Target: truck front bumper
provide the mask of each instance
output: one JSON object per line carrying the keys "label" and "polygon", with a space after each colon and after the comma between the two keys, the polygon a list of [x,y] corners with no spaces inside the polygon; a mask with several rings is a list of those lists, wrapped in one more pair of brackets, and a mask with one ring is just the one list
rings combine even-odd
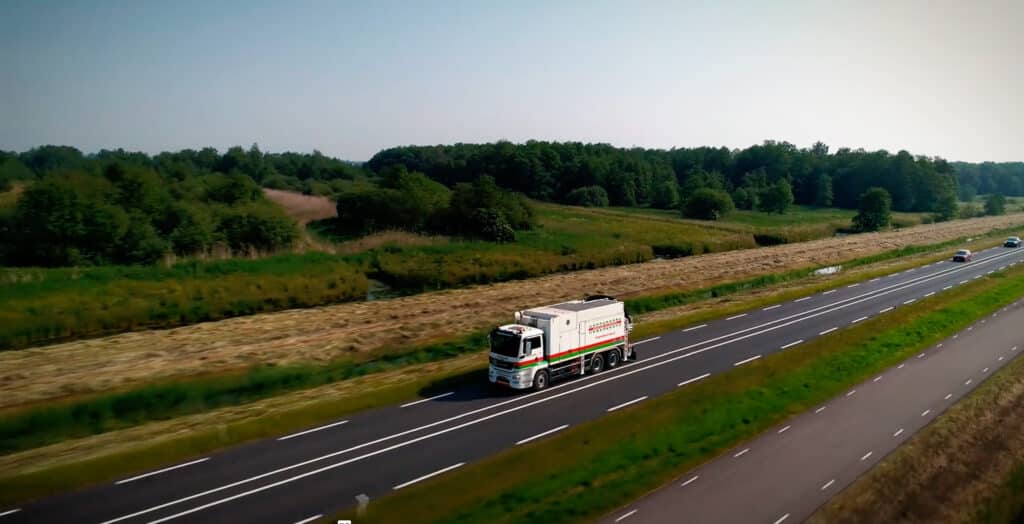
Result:
{"label": "truck front bumper", "polygon": [[509,387],[513,389],[526,389],[532,387],[533,374],[531,370],[517,371],[512,371],[500,369],[491,366],[489,369],[489,381],[493,384],[501,386]]}

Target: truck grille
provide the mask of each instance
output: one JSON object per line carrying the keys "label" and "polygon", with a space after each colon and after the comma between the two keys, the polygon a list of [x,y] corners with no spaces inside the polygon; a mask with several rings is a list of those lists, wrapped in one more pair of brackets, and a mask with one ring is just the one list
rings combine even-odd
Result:
{"label": "truck grille", "polygon": [[508,362],[496,359],[491,356],[490,363],[495,367],[501,369],[506,369],[508,370],[515,369],[515,364]]}

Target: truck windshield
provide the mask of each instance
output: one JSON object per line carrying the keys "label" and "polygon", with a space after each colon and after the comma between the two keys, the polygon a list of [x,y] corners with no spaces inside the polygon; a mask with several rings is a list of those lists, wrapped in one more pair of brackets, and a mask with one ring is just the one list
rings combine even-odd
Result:
{"label": "truck windshield", "polygon": [[520,354],[521,341],[520,336],[505,332],[497,330],[491,332],[490,337],[491,352],[504,356],[514,358],[519,358]]}

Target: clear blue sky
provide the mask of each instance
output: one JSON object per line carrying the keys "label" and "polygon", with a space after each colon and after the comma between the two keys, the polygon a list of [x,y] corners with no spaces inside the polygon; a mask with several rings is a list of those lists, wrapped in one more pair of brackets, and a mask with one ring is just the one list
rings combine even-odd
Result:
{"label": "clear blue sky", "polygon": [[649,147],[713,145],[744,147],[771,138],[806,146],[819,139],[833,146],[898,149],[957,160],[1024,160],[1024,3],[1010,1],[686,2],[405,1],[260,2],[254,1],[0,1],[0,149],[19,150],[46,143],[73,145],[87,151],[120,147],[151,152],[202,147],[259,144],[266,151],[312,151],[365,161],[377,150],[394,145],[536,139],[594,141]]}

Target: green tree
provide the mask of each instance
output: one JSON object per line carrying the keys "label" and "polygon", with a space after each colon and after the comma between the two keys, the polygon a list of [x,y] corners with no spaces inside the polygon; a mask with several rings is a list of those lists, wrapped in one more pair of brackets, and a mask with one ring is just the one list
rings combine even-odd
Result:
{"label": "green tree", "polygon": [[977,190],[974,185],[966,184],[961,184],[959,188],[959,200],[966,202],[971,202],[976,198],[977,194]]}
{"label": "green tree", "polygon": [[669,179],[662,182],[655,187],[651,202],[652,206],[659,209],[674,209],[678,207],[679,203],[678,183],[673,179]]}
{"label": "green tree", "polygon": [[688,197],[683,206],[682,213],[684,217],[705,220],[717,220],[730,212],[734,209],[734,205],[728,194],[723,191],[709,188],[700,188],[695,191]]}
{"label": "green tree", "polygon": [[935,204],[935,212],[934,217],[937,222],[946,221],[954,219],[958,216],[958,204],[956,194],[950,189],[940,193]]}
{"label": "green tree", "polygon": [[826,174],[821,174],[816,179],[814,205],[818,207],[830,207],[833,203],[833,194],[832,177]]}
{"label": "green tree", "polygon": [[9,191],[14,187],[9,177],[0,174],[0,192],[5,192]]}
{"label": "green tree", "polygon": [[732,199],[737,209],[750,210],[754,208],[756,204],[756,193],[744,187],[740,187],[735,190],[732,195]]}
{"label": "green tree", "polygon": [[854,227],[860,231],[876,231],[888,227],[891,221],[892,198],[884,188],[872,187],[861,196],[857,214],[853,219]]}
{"label": "green tree", "polygon": [[976,203],[972,202],[964,205],[959,211],[959,216],[962,218],[972,218],[979,217],[983,215],[983,209]]}
{"label": "green tree", "polygon": [[781,178],[761,192],[758,201],[758,209],[765,212],[773,213],[784,214],[794,200],[791,185],[786,179]]}
{"label": "green tree", "polygon": [[985,213],[988,215],[1003,215],[1005,212],[1005,199],[1003,195],[999,193],[994,193],[989,195],[985,203]]}
{"label": "green tree", "polygon": [[610,204],[607,192],[600,186],[587,186],[575,189],[569,192],[566,196],[566,204],[588,207],[606,207]]}

